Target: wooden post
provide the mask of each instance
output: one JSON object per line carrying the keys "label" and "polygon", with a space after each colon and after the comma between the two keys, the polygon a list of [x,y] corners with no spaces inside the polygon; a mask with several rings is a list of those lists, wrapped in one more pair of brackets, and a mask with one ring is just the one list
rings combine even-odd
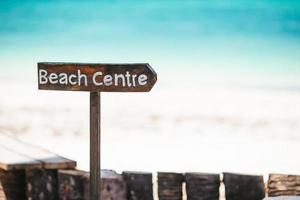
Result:
{"label": "wooden post", "polygon": [[14,170],[6,171],[2,169],[0,169],[0,199],[2,200],[27,199],[26,192],[26,191],[25,170]]}
{"label": "wooden post", "polygon": [[187,199],[192,200],[219,200],[219,196],[220,178],[219,174],[214,174],[194,173],[186,173],[185,176]]}
{"label": "wooden post", "polygon": [[57,200],[58,198],[58,184],[57,173],[57,169],[27,169],[26,172],[27,192],[27,198],[29,199],[44,200],[44,199],[51,200]]}
{"label": "wooden post", "polygon": [[58,181],[59,191],[58,189],[59,196],[59,200],[86,200],[90,199],[89,197],[90,193],[89,184],[90,180],[90,176],[88,172],[77,170],[58,170]]}
{"label": "wooden post", "polygon": [[101,131],[100,120],[101,116],[100,105],[100,92],[149,92],[157,81],[157,75],[148,63],[122,64],[81,63],[69,63],[47,62],[38,63],[38,86],[40,90],[54,90],[77,91],[90,91],[90,200],[99,200],[100,198],[101,179],[100,168],[100,137]]}
{"label": "wooden post", "polygon": [[100,101],[100,93],[98,92],[90,92],[90,200],[99,200],[100,194],[100,179],[101,181],[100,174],[100,143],[101,127],[100,122],[101,118]]}
{"label": "wooden post", "polygon": [[223,181],[225,185],[225,192],[226,200],[260,200],[264,198],[265,196],[265,192],[264,188],[265,188],[263,177],[263,176],[248,175],[240,174],[227,173],[223,173]]}
{"label": "wooden post", "polygon": [[268,195],[269,197],[284,196],[296,196],[300,195],[300,176],[298,175],[277,174],[276,174],[271,174],[269,175],[268,186]]}
{"label": "wooden post", "polygon": [[182,185],[184,181],[184,179],[183,174],[179,173],[163,172],[158,172],[157,179],[158,177],[158,196],[160,200],[182,200],[183,193],[182,192]]}
{"label": "wooden post", "polygon": [[123,176],[124,180],[126,183],[128,200],[153,200],[153,194],[152,177],[152,173],[140,172],[134,172],[126,171],[128,172],[123,172]]}

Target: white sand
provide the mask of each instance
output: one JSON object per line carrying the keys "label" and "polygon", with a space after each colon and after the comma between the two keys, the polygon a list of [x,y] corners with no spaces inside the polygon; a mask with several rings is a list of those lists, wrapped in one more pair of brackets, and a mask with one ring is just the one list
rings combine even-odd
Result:
{"label": "white sand", "polygon": [[[204,83],[196,80],[183,83],[178,83],[174,77],[166,72],[162,72],[159,76],[159,81],[150,93],[106,93],[102,95],[102,168],[118,170],[167,171],[231,172],[258,174],[266,174],[271,172],[300,174],[300,160],[298,155],[300,151],[300,92],[291,90],[260,88]],[[77,160],[79,168],[87,170],[89,166],[89,94],[85,92],[37,91],[36,79],[18,81],[12,80],[0,81],[1,96],[0,101],[0,132],[10,133],[25,141],[39,145],[64,156]]]}

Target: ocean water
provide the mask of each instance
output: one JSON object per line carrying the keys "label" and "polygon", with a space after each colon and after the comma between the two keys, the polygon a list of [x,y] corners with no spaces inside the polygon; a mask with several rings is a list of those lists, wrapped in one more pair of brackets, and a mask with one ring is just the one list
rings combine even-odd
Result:
{"label": "ocean water", "polygon": [[[268,0],[192,1],[92,1],[25,0],[21,1],[0,1],[0,71],[2,76],[10,77],[18,75],[30,79],[36,76],[36,61],[111,62],[148,62],[153,65],[158,72],[167,70],[166,74],[175,74],[180,71],[200,70],[192,76],[186,77],[187,81],[196,81],[207,80],[249,84],[255,82],[255,84],[282,85],[289,87],[300,87],[300,2],[291,0],[283,1]],[[170,80],[176,77],[169,76]]]}
{"label": "ocean water", "polygon": [[89,169],[89,114],[88,93],[38,91],[37,86],[36,63],[40,61],[105,62],[149,62],[158,74],[158,82],[150,93],[102,94],[102,167],[119,170],[181,171],[221,172],[225,171],[263,173],[275,172],[300,173],[300,163],[297,157],[300,150],[299,142],[300,122],[300,18],[300,1],[243,0],[229,1],[166,1],[121,1],[117,0],[103,1],[65,1],[59,0],[39,1],[35,0],[9,1],[1,0],[0,8],[0,133],[6,133],[78,161],[79,169]]}

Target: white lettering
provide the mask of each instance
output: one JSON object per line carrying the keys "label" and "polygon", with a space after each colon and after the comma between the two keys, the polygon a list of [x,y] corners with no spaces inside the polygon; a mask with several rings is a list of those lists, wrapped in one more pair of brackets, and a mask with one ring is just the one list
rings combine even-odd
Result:
{"label": "white lettering", "polygon": [[147,80],[148,78],[145,74],[141,74],[138,78],[138,81],[139,85],[146,85],[147,84]]}
{"label": "white lettering", "polygon": [[127,81],[127,85],[130,87],[131,87],[130,76],[131,76],[129,72],[127,71],[126,70],[126,75],[125,76]]}
{"label": "white lettering", "polygon": [[81,74],[81,71],[80,70],[76,71],[78,72],[78,85],[81,85],[81,80],[84,79],[84,85],[87,86],[87,78],[86,74]]}
{"label": "white lettering", "polygon": [[103,83],[101,82],[97,82],[96,80],[97,76],[101,76],[104,74],[101,72],[97,72],[93,74],[93,84],[95,84],[97,86],[103,85]]}
{"label": "white lettering", "polygon": [[134,88],[136,85],[135,78],[138,76],[135,74],[133,74],[132,77],[132,81]]}
{"label": "white lettering", "polygon": [[121,82],[123,86],[124,88],[126,84],[125,82],[125,78],[123,74],[115,74],[115,86],[118,86],[119,84],[119,79],[121,79]]}
{"label": "white lettering", "polygon": [[77,73],[69,74],[64,72],[60,73],[48,73],[48,71],[44,69],[40,69],[38,73],[39,73],[39,84],[54,84],[69,85],[88,86],[89,81],[92,81],[93,86],[99,86],[130,87],[134,87],[143,86],[147,84],[148,80],[148,76],[145,74],[136,75],[138,74],[131,74],[130,70],[123,73],[119,73],[105,74],[101,71],[95,72],[91,77],[83,73],[78,68]]}
{"label": "white lettering", "polygon": [[59,76],[59,84],[63,84],[67,85],[68,83],[68,78],[66,73],[60,73]]}
{"label": "white lettering", "polygon": [[39,72],[39,83],[42,84],[47,84],[48,80],[47,78],[47,74],[48,74],[46,70],[40,69]]}
{"label": "white lettering", "polygon": [[76,85],[77,83],[78,82],[71,80],[77,77],[75,76],[77,75],[72,74],[69,76],[69,83],[72,85]]}
{"label": "white lettering", "polygon": [[49,82],[52,84],[57,84],[58,82],[57,78],[58,80],[58,75],[55,73],[51,73],[49,76]]}
{"label": "white lettering", "polygon": [[110,86],[113,84],[113,80],[112,82],[113,78],[111,75],[105,75],[103,81],[105,86]]}

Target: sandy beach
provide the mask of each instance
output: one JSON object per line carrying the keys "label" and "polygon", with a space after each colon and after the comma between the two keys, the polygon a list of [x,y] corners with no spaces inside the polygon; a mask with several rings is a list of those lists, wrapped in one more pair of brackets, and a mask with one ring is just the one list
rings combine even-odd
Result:
{"label": "sandy beach", "polygon": [[[300,174],[300,162],[297,158],[297,153],[300,149],[299,143],[300,117],[300,93],[293,89],[246,87],[245,85],[215,84],[196,82],[192,81],[184,84],[174,81],[174,77],[170,77],[170,71],[165,70],[160,73],[159,82],[150,93],[102,93],[102,168],[120,171],[126,170],[159,171],[227,172],[237,172],[266,175],[271,172],[281,173]],[[89,94],[85,92],[38,91],[35,78],[20,82],[13,80],[7,80],[6,84],[0,83],[2,94],[0,101],[0,132],[12,135],[26,142],[38,145],[64,156],[78,161],[78,169],[89,170]]]}

